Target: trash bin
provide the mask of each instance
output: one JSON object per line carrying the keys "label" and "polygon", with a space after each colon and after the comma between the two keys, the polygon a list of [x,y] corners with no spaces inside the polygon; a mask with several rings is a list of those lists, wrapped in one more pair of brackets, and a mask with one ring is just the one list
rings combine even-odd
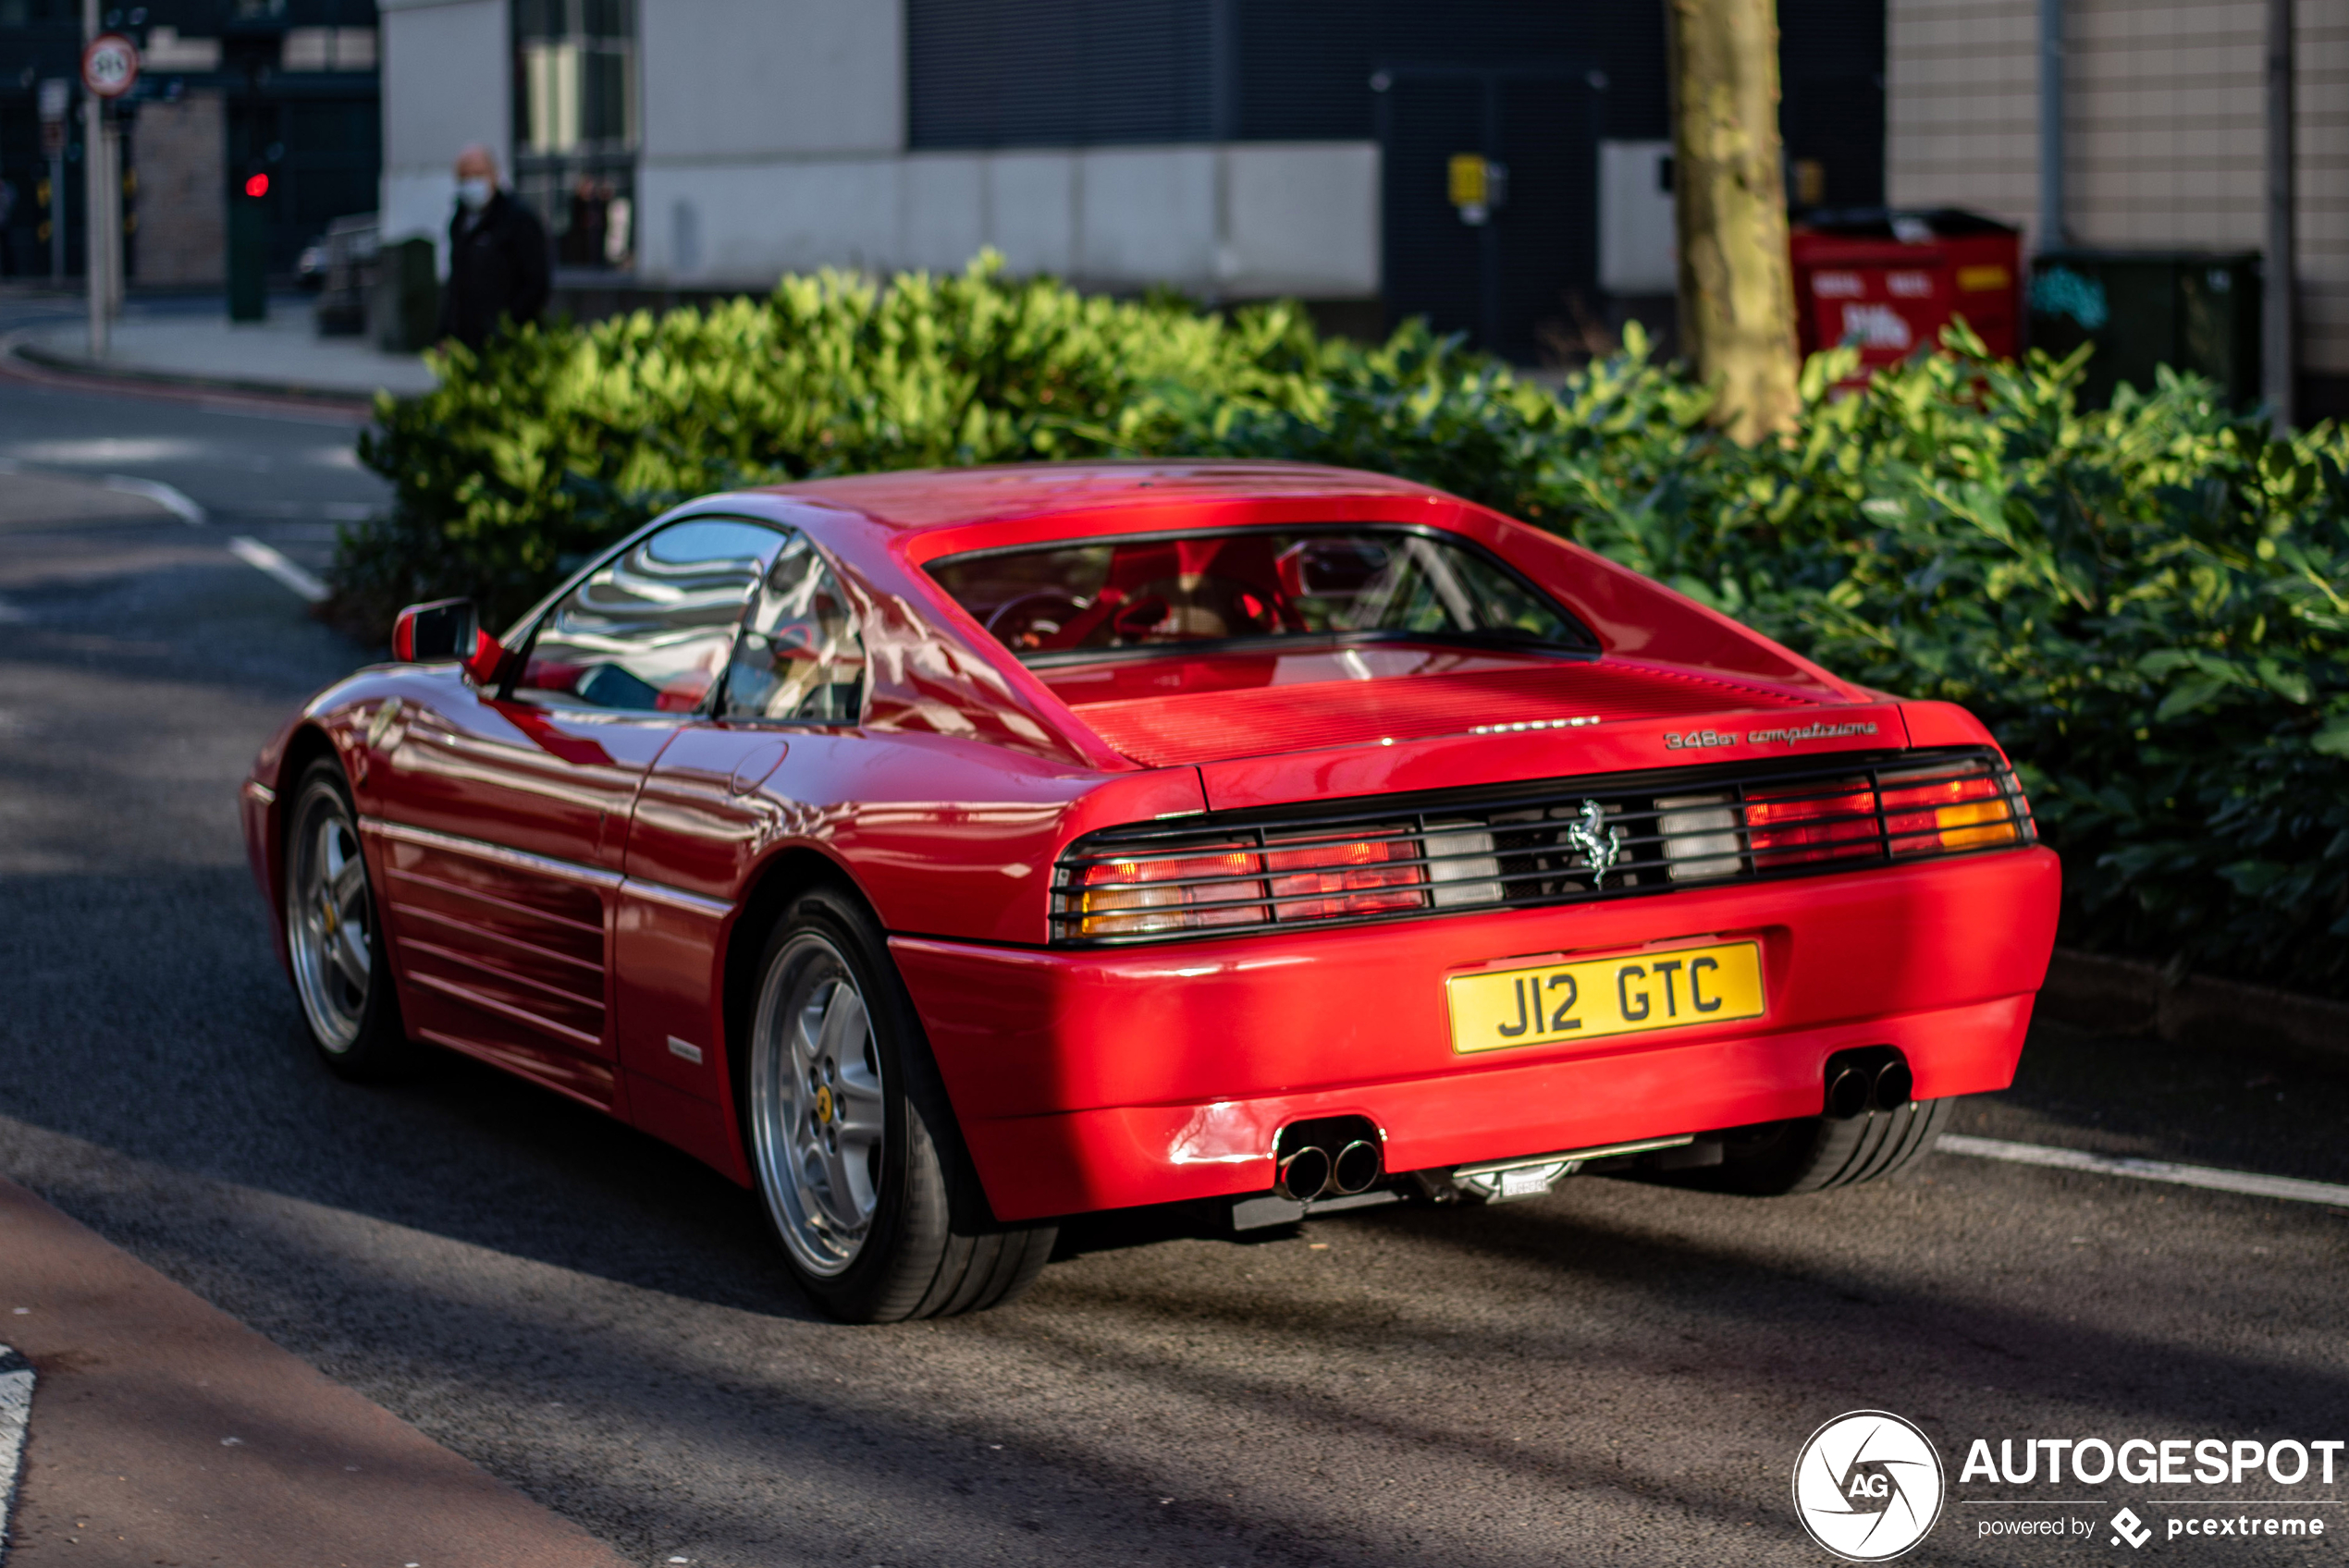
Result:
{"label": "trash bin", "polygon": [[432,346],[437,337],[440,294],[432,239],[415,237],[380,245],[375,253],[375,284],[369,305],[370,325],[378,347],[388,352],[415,353]]}
{"label": "trash bin", "polygon": [[366,214],[333,220],[321,241],[325,256],[324,286],[315,308],[315,322],[319,336],[362,336],[368,328],[367,299],[374,276],[377,235],[375,214]]}
{"label": "trash bin", "polygon": [[2230,402],[2246,407],[2260,397],[2261,273],[2257,253],[2169,252],[2069,250],[2043,252],[2033,259],[2029,322],[2031,345],[2061,357],[2086,341],[2097,346],[2086,366],[2081,399],[2088,406],[2106,407],[2120,383],[2151,390],[2158,364],[2203,374],[2218,384]]}
{"label": "trash bin", "polygon": [[2012,357],[2020,352],[2022,290],[2019,229],[1960,208],[1916,212],[1865,209],[1812,213],[1790,232],[1790,247],[1802,349],[1807,354],[1847,343],[1861,349],[1861,381],[1876,369],[1937,345],[1942,327],[1962,316],[1995,356]]}

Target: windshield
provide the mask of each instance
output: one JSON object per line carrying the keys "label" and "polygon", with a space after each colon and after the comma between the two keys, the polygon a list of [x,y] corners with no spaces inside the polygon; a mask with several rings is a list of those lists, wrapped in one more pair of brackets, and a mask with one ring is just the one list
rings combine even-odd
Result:
{"label": "windshield", "polygon": [[1338,527],[1314,530],[1258,530],[1120,540],[952,557],[929,564],[929,574],[990,631],[1025,660],[1050,663],[1103,653],[1283,638],[1388,641],[1462,639],[1585,651],[1595,645],[1580,625],[1531,584],[1472,545],[1444,536],[1396,528]]}

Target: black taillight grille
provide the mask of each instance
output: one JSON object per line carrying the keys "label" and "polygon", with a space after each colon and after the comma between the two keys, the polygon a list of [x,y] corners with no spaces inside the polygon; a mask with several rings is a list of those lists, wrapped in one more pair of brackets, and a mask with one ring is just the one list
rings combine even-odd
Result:
{"label": "black taillight grille", "polygon": [[1051,932],[1056,944],[1097,945],[1580,901],[1839,870],[1932,855],[2014,847],[2035,839],[2029,807],[2011,768],[1990,750],[1966,749],[1762,766],[1732,765],[1337,804],[1316,810],[1236,814],[1105,830],[1075,842],[1055,868]]}

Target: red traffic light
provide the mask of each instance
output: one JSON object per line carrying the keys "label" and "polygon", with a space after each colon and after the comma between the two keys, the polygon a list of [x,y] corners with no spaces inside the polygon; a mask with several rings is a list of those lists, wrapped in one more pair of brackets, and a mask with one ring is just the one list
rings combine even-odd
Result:
{"label": "red traffic light", "polygon": [[268,192],[270,181],[266,173],[255,173],[244,182],[243,191],[248,197],[258,199],[265,196]]}

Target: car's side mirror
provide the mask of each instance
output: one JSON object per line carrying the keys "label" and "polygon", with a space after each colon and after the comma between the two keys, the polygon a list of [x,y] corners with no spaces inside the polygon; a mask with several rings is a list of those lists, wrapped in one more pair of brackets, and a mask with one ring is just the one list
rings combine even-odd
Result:
{"label": "car's side mirror", "polygon": [[407,606],[400,611],[394,622],[391,643],[394,658],[400,662],[430,663],[470,658],[474,653],[479,632],[479,614],[470,599],[454,598]]}
{"label": "car's side mirror", "polygon": [[510,655],[501,643],[480,627],[477,609],[469,599],[449,599],[408,606],[398,613],[392,631],[393,657],[402,662],[428,663],[459,660],[476,685],[486,687],[497,684],[504,676]]}

